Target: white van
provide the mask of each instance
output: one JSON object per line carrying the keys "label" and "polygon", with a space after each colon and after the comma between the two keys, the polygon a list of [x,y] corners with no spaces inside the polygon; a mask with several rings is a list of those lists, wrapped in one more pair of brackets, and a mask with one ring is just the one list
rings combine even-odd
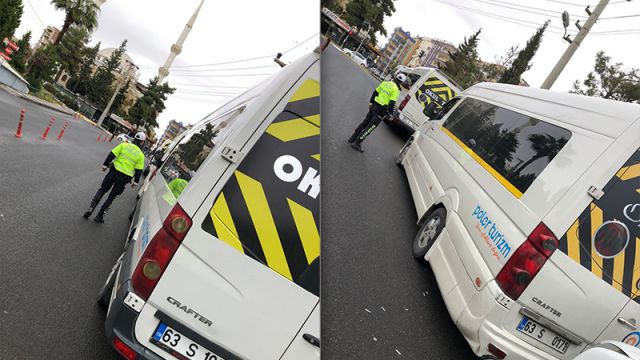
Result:
{"label": "white van", "polygon": [[107,306],[106,335],[118,352],[128,359],[189,359],[212,360],[267,359],[320,359],[319,281],[319,200],[320,122],[319,53],[314,52],[287,66],[267,81],[235,98],[189,130],[169,152],[161,166],[152,173],[137,206],[125,248],[100,292],[99,301]]}
{"label": "white van", "polygon": [[398,155],[398,163],[404,167],[417,211],[420,229],[413,243],[413,255],[430,263],[450,315],[476,354],[511,359],[571,359],[591,344],[614,339],[637,347],[640,343],[640,168],[640,105],[510,85],[482,83],[469,88],[444,106],[441,112],[419,128]]}
{"label": "white van", "polygon": [[400,72],[406,75],[409,89],[401,88],[401,92],[397,102],[397,112],[390,120],[390,122],[403,128],[412,133],[424,122],[430,119],[426,113],[440,110],[445,103],[462,91],[462,88],[457,84],[443,72],[436,68],[424,67],[417,67],[415,68],[405,67],[397,69],[396,74]]}

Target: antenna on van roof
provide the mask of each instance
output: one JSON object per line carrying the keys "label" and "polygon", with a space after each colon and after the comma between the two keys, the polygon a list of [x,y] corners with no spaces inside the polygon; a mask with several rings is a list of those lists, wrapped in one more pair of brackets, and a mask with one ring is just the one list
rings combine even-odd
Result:
{"label": "antenna on van roof", "polygon": [[280,67],[284,67],[288,64],[286,64],[280,60],[283,54],[281,53],[277,53],[276,57],[273,59]]}

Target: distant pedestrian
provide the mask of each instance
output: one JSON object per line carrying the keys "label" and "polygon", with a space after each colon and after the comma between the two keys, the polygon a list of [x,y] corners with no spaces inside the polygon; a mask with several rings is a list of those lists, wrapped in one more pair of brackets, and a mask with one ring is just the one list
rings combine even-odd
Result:
{"label": "distant pedestrian", "polygon": [[400,93],[400,85],[406,81],[406,76],[400,72],[394,77],[393,81],[383,81],[375,90],[371,96],[369,106],[369,110],[365,118],[358,126],[348,140],[351,145],[351,147],[363,153],[361,144],[366,138],[378,125],[384,116],[391,114],[395,111],[395,102]]}
{"label": "distant pedestrian", "polygon": [[94,196],[88,209],[83,216],[88,219],[104,195],[111,190],[107,198],[94,219],[95,222],[104,223],[104,216],[116,197],[122,194],[127,184],[133,180],[131,187],[134,188],[137,186],[144,168],[145,157],[139,147],[146,139],[144,132],[138,132],[131,143],[127,142],[122,142],[111,151],[105,160],[102,167],[103,171],[109,170],[103,180],[100,188]]}

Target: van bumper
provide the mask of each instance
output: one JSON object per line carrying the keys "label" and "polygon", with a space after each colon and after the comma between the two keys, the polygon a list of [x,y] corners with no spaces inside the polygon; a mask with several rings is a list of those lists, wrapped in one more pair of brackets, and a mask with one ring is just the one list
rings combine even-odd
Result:
{"label": "van bumper", "polygon": [[115,296],[110,303],[105,323],[105,330],[107,339],[112,346],[116,337],[129,347],[137,354],[136,359],[139,360],[163,360],[163,359],[142,345],[136,340],[135,333],[135,324],[139,313],[124,303],[128,293],[133,292],[131,285],[131,280],[127,278],[131,271],[131,246],[127,246],[127,249],[123,257],[115,284]]}
{"label": "van bumper", "polygon": [[400,112],[397,116],[395,115],[392,117],[389,123],[399,127],[406,131],[410,134],[412,134],[416,131],[417,127],[415,127],[415,124],[409,120],[401,113]]}
{"label": "van bumper", "polygon": [[[496,301],[496,296],[502,292],[492,279],[479,289],[475,286],[463,264],[461,257],[452,240],[446,226],[437,241],[430,250],[426,257],[432,268],[448,312],[476,355],[480,356],[490,354],[487,346],[491,343],[506,353],[508,359],[531,360],[555,360],[560,359],[527,343],[505,328],[503,324],[511,312],[517,312],[519,307],[518,303],[512,303],[510,309],[505,308]],[[462,251],[477,252],[475,245],[469,243],[467,248]],[[447,225],[451,224],[447,219]]]}

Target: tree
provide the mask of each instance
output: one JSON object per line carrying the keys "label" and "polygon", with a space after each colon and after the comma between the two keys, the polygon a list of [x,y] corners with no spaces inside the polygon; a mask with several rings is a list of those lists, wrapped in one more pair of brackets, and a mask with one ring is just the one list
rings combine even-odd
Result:
{"label": "tree", "polygon": [[175,88],[171,88],[167,83],[159,84],[159,78],[155,76],[150,82],[146,91],[142,97],[137,99],[133,106],[130,108],[128,113],[130,123],[137,125],[142,125],[146,123],[147,127],[157,127],[157,117],[165,108],[164,102],[166,101],[168,94],[172,94],[175,92]]}
{"label": "tree", "polygon": [[590,72],[582,83],[585,87],[584,89],[580,86],[580,82],[576,80],[573,85],[572,93],[634,103],[640,103],[640,76],[639,69],[633,68],[629,70],[622,69],[622,63],[610,64],[611,57],[605,55],[603,50],[596,54],[596,59],[594,67],[595,72]]}
{"label": "tree", "polygon": [[76,77],[72,77],[67,83],[67,87],[72,91],[84,96],[86,95],[89,89],[92,77],[93,69],[97,55],[100,49],[101,44],[99,41],[93,48],[85,48],[82,50],[83,60],[78,73]]}
{"label": "tree", "polygon": [[54,43],[54,47],[58,45],[72,25],[83,27],[89,31],[87,32],[92,32],[97,25],[98,14],[100,9],[99,5],[93,0],[51,0],[51,3],[56,10],[61,10],[65,12],[65,20],[58,36]]}
{"label": "tree", "polygon": [[370,23],[369,34],[371,38],[371,42],[376,43],[376,38],[375,33],[378,32],[386,36],[387,33],[383,23],[385,16],[391,16],[396,10],[394,4],[394,0],[379,0],[375,1],[367,0],[350,0],[346,6],[345,11],[344,18],[351,26],[355,26],[359,29],[367,30],[368,26],[364,22]]}
{"label": "tree", "polygon": [[27,60],[31,53],[30,41],[31,37],[31,31],[29,31],[23,35],[17,43],[19,50],[12,55],[12,59],[11,64],[15,70],[22,74],[25,74],[27,65]]}
{"label": "tree", "polygon": [[502,75],[498,82],[517,85],[521,83],[521,75],[532,67],[531,61],[538,49],[544,32],[549,24],[549,20],[547,20],[534,34],[527,42],[525,48],[518,53],[518,55],[511,65]]}
{"label": "tree", "polygon": [[89,34],[87,30],[81,27],[76,26],[72,26],[69,30],[67,34],[56,49],[60,65],[57,75],[55,77],[56,82],[59,79],[63,71],[66,71],[70,77],[76,76],[83,61],[83,50],[89,41]]}
{"label": "tree", "polygon": [[455,53],[448,51],[449,58],[444,65],[443,71],[456,80],[464,89],[479,82],[483,81],[484,78],[477,49],[479,39],[478,37],[481,31],[480,28],[477,32],[467,39],[466,36],[463,42],[458,47]]}
{"label": "tree", "polygon": [[504,56],[498,57],[494,57],[494,63],[490,64],[485,64],[481,67],[486,81],[497,81],[502,76],[506,69],[510,67],[518,53],[518,44],[510,48]]}
{"label": "tree", "polygon": [[31,57],[28,64],[26,80],[30,83],[31,87],[37,90],[42,86],[42,82],[47,81],[51,81],[54,74],[55,74],[56,62],[56,50],[54,46],[50,45],[46,45],[37,49]]}
{"label": "tree", "polygon": [[23,13],[23,7],[22,0],[0,0],[0,41],[5,37],[10,39],[14,34],[15,31],[19,26],[21,22],[21,18]]}
{"label": "tree", "polygon": [[114,50],[109,58],[101,65],[97,69],[91,81],[87,94],[88,99],[98,106],[103,107],[107,104],[113,93],[112,87],[115,77],[113,73],[120,65],[122,56],[124,53],[126,48],[127,40],[124,40],[118,48]]}

